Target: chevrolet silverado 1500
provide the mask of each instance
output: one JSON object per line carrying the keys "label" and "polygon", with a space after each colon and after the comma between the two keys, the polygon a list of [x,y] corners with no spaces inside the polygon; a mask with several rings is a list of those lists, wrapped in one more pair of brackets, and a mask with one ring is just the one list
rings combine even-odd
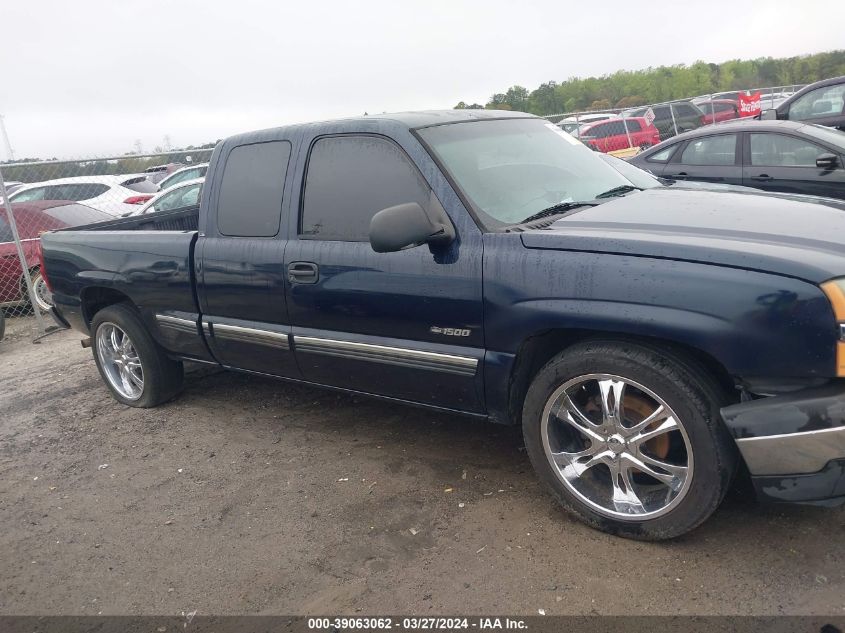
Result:
{"label": "chevrolet silverado 1500", "polygon": [[43,271],[53,291],[54,318],[85,333],[104,382],[121,404],[150,408],[175,396],[182,383],[184,361],[208,363],[522,426],[528,454],[540,478],[563,506],[594,527],[631,538],[656,539],[678,536],[703,522],[718,507],[739,465],[744,464],[762,500],[830,504],[845,500],[845,215],[839,209],[764,196],[657,187],[641,191],[597,155],[552,124],[530,115],[487,111],[450,111],[388,115],[283,127],[230,137],[215,148],[198,206],[43,235]]}

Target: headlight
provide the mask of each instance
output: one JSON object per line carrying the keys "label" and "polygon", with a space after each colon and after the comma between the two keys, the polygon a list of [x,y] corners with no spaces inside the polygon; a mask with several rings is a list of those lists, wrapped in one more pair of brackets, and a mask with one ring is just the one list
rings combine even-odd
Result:
{"label": "headlight", "polygon": [[836,366],[837,364],[837,376],[845,377],[845,277],[824,282],[820,287],[830,301],[837,323],[839,339],[837,343]]}

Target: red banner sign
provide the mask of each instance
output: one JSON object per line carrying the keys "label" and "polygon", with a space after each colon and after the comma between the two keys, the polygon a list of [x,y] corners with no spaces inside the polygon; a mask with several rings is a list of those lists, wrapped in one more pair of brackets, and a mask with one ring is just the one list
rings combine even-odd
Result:
{"label": "red banner sign", "polygon": [[740,117],[752,117],[758,114],[762,111],[761,100],[761,95],[759,91],[752,94],[750,94],[739,92],[739,101]]}

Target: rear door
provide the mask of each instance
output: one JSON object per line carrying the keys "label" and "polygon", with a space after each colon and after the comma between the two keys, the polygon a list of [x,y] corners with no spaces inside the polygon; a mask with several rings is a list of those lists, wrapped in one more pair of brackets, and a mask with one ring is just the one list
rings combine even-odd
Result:
{"label": "rear door", "polygon": [[840,155],[837,169],[824,169],[816,166],[816,159],[819,155],[832,153],[829,149],[798,136],[768,132],[749,132],[746,164],[743,167],[745,185],[770,191],[806,194],[839,198],[845,198],[845,170],[842,165],[842,156]]}
{"label": "rear door", "polygon": [[482,378],[479,363],[483,357],[481,260],[481,236],[475,224],[459,232],[459,239],[445,250],[421,246],[391,253],[374,253],[367,238],[372,215],[387,207],[415,201],[425,208],[442,204],[407,152],[415,151],[443,193],[448,184],[419,144],[408,136],[403,147],[387,137],[373,134],[320,135],[301,150],[306,153],[299,218],[285,256],[289,282],[288,304],[296,356],[305,380],[447,408],[475,412],[482,411]]}
{"label": "rear door", "polygon": [[202,316],[201,324],[214,356],[222,365],[280,376],[295,377],[299,375],[289,345],[289,326],[285,296],[286,280],[284,261],[286,226],[281,220],[289,192],[288,174],[293,145],[290,138],[238,145],[224,150],[220,157],[210,193],[205,231],[199,238],[195,260],[198,294]]}
{"label": "rear door", "polygon": [[742,184],[743,178],[741,162],[741,145],[739,141],[740,136],[736,133],[725,133],[692,138],[675,152],[663,172],[665,177],[677,180],[689,180],[733,184]]}

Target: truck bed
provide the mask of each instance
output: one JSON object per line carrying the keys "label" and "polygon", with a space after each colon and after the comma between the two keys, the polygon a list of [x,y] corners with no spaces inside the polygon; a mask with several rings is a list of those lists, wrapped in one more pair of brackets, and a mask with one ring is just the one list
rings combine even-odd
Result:
{"label": "truck bed", "polygon": [[161,211],[139,216],[135,216],[69,228],[62,230],[69,231],[193,231],[198,230],[199,205],[168,211]]}

